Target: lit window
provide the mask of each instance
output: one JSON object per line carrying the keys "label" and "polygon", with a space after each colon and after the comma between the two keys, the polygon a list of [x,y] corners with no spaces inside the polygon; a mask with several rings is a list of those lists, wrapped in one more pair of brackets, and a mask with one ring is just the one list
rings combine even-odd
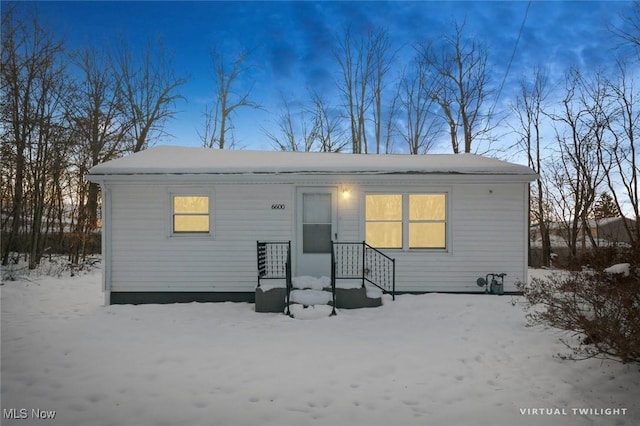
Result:
{"label": "lit window", "polygon": [[173,195],[173,233],[209,233],[210,228],[209,203],[209,197],[200,195]]}
{"label": "lit window", "polygon": [[409,194],[409,248],[437,248],[444,249],[446,246],[446,198],[445,194]]}
{"label": "lit window", "polygon": [[402,194],[381,195],[375,195],[367,195],[365,210],[366,212],[365,239],[367,243],[375,247],[384,248],[402,248],[402,236],[403,232],[402,213]]}
{"label": "lit window", "polygon": [[365,198],[365,239],[367,243],[375,247],[382,248],[429,249],[446,249],[446,194],[442,193],[432,194],[368,194]]}

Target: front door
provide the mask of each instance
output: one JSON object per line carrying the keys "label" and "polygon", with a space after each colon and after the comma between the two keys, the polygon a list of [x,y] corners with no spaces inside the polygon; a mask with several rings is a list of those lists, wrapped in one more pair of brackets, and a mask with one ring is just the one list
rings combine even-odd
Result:
{"label": "front door", "polygon": [[296,275],[308,275],[317,277],[324,276],[330,276],[331,268],[331,239],[337,239],[337,191],[335,187],[310,187],[308,188],[298,188],[297,193],[296,259]]}

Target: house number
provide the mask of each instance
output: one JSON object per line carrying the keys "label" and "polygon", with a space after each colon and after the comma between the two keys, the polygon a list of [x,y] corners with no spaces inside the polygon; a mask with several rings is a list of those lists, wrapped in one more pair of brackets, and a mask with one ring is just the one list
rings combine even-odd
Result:
{"label": "house number", "polygon": [[285,204],[272,204],[271,209],[274,210],[284,210],[285,208]]}

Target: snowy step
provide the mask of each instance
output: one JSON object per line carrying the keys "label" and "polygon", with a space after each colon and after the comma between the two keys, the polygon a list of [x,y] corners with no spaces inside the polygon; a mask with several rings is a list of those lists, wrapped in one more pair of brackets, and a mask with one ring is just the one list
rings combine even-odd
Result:
{"label": "snowy step", "polygon": [[331,303],[333,298],[331,293],[326,291],[318,290],[295,290],[291,291],[290,296],[290,302],[308,306],[323,305],[327,305]]}
{"label": "snowy step", "polygon": [[315,319],[326,318],[335,314],[331,306],[323,305],[311,306],[307,306],[296,304],[290,306],[290,316],[296,319],[309,320]]}
{"label": "snowy step", "polygon": [[303,289],[322,290],[326,288],[331,286],[331,281],[329,277],[324,276],[320,277],[304,276],[297,276],[292,278],[292,286],[297,289]]}
{"label": "snowy step", "polygon": [[307,289],[297,289],[290,292],[290,302],[288,306],[288,312],[291,317],[298,319],[316,319],[335,315],[335,309],[332,305],[333,297],[330,291]]}

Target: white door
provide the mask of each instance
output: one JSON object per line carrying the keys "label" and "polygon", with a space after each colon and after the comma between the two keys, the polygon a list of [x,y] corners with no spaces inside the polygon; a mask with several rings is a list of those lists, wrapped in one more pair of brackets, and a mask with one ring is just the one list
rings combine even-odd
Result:
{"label": "white door", "polygon": [[333,187],[316,187],[312,188],[297,188],[296,264],[295,276],[308,275],[318,277],[331,275],[331,241],[337,239],[337,189]]}

